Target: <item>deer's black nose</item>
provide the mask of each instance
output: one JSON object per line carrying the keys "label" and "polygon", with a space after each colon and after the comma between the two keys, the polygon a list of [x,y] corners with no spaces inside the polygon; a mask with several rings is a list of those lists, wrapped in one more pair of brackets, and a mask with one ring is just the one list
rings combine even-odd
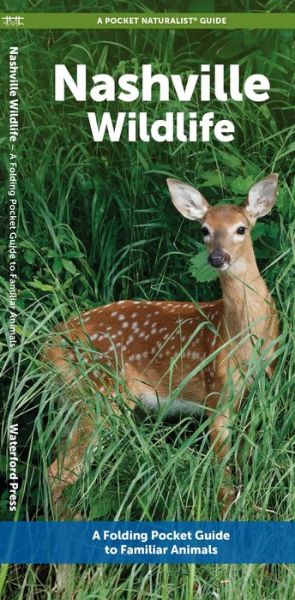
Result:
{"label": "deer's black nose", "polygon": [[215,249],[209,254],[208,261],[211,265],[212,266],[216,268],[220,268],[225,265],[229,263],[230,259],[229,255],[227,253],[220,249]]}

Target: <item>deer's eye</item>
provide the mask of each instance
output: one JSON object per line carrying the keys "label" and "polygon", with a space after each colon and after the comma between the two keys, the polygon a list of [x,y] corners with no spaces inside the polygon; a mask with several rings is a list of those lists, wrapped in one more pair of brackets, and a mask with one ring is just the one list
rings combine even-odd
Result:
{"label": "deer's eye", "polygon": [[210,234],[210,233],[207,227],[202,227],[202,233],[204,237],[209,236]]}
{"label": "deer's eye", "polygon": [[246,230],[246,227],[241,226],[237,228],[236,233],[240,235],[244,235]]}

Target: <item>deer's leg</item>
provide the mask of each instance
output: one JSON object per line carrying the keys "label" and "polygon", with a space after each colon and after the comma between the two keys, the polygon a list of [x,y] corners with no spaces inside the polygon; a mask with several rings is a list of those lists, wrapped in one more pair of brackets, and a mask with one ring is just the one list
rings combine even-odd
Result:
{"label": "deer's leg", "polygon": [[62,495],[65,488],[69,485],[75,484],[83,468],[86,453],[91,443],[96,442],[93,438],[94,424],[90,417],[80,417],[78,424],[71,433],[69,444],[65,443],[63,449],[58,455],[56,459],[51,465],[48,472],[49,482],[54,507],[59,511],[62,505]]}
{"label": "deer's leg", "polygon": [[229,412],[227,409],[224,413],[220,414],[213,419],[210,429],[210,439],[213,446],[216,456],[220,461],[224,459],[228,454],[230,450],[230,435],[228,426],[229,420]]}
{"label": "deer's leg", "polygon": [[48,472],[48,479],[54,509],[60,519],[62,511],[62,495],[65,488],[69,485],[75,483],[83,467],[84,456],[93,434],[94,426],[93,420],[89,412],[89,407],[82,403],[82,399],[87,395],[89,391],[86,384],[75,361],[76,356],[73,348],[68,346],[67,342],[63,338],[58,337],[54,346],[45,346],[43,353],[43,360],[50,363],[55,369],[57,373],[57,377],[64,386],[66,396],[72,401],[77,401],[77,411],[80,415],[77,425],[73,428],[68,441],[63,439],[62,444],[62,449],[58,454],[56,459],[50,466]]}
{"label": "deer's leg", "polygon": [[[216,458],[220,462],[224,461],[230,453],[230,440],[229,417],[229,409],[225,408],[222,413],[218,413],[213,419],[210,426],[210,438]],[[221,505],[221,512],[223,516],[225,514],[235,498],[235,491],[232,485],[230,466],[225,466],[222,485],[219,489],[217,498]],[[208,416],[212,419],[212,411],[207,411]]]}
{"label": "deer's leg", "polygon": [[[66,395],[71,402],[76,401],[78,418],[76,424],[72,430],[68,441],[62,442],[62,448],[49,468],[48,477],[54,509],[59,517],[62,518],[63,508],[63,493],[66,487],[76,482],[84,467],[87,450],[98,445],[99,431],[102,426],[101,421],[98,425],[98,419],[104,421],[103,425],[108,426],[107,420],[108,412],[118,413],[118,407],[111,397],[105,400],[107,404],[105,411],[98,415],[94,405],[95,395],[99,390],[107,396],[113,391],[112,381],[105,377],[103,370],[99,382],[94,380],[91,373],[83,373],[78,363],[78,358],[87,357],[87,349],[77,343],[77,349],[61,338],[57,338],[55,346],[46,346],[43,353],[43,359],[52,364],[55,368],[61,382],[65,384]],[[90,357],[86,365],[91,362]]]}
{"label": "deer's leg", "polygon": [[[238,411],[244,392],[243,378],[235,363],[229,363],[222,364],[216,375],[215,380],[207,400],[207,415],[211,418],[210,429],[210,438],[216,458],[220,462],[224,462],[223,481],[218,491],[218,499],[221,505],[221,512],[224,517],[236,497],[236,491],[233,485],[230,466],[226,464],[226,459],[230,456],[231,444],[231,440],[230,419],[233,414]],[[234,395],[234,401],[229,400]],[[228,374],[230,372],[230,381]]]}
{"label": "deer's leg", "polygon": [[[79,407],[80,414],[83,408],[84,414],[79,417],[78,422],[73,429],[71,433],[69,442],[64,444],[65,445],[49,468],[48,473],[49,482],[53,504],[58,513],[62,513],[63,497],[63,493],[66,487],[75,484],[84,468],[86,455],[89,450],[94,450],[99,441],[99,433],[95,430],[100,428],[101,424],[97,425],[96,420],[93,416],[89,414],[89,409],[84,405]],[[111,413],[118,415],[120,414],[120,410],[115,401],[109,399],[108,403]],[[103,421],[103,428],[108,429],[109,425],[106,414],[100,417]]]}

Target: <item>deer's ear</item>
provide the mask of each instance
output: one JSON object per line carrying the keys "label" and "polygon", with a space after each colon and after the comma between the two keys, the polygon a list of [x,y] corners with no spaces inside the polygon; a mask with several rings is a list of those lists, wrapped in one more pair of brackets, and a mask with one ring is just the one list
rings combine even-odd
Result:
{"label": "deer's ear", "polygon": [[173,204],[182,215],[188,219],[193,220],[202,220],[209,208],[209,205],[206,200],[198,190],[187,184],[177,180],[168,178],[167,183]]}
{"label": "deer's ear", "polygon": [[257,183],[250,189],[247,201],[245,202],[244,207],[250,220],[255,223],[256,219],[269,213],[273,206],[274,205],[277,191],[278,178],[278,174],[271,174]]}

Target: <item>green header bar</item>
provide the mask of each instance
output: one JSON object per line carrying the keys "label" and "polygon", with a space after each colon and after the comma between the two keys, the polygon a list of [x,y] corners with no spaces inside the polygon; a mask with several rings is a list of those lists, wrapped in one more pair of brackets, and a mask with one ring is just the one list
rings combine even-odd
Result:
{"label": "green header bar", "polygon": [[295,25],[295,13],[175,13],[171,12],[165,13],[98,13],[29,13],[1,12],[0,17],[0,28],[9,30],[14,29],[93,29],[101,30],[110,29],[293,29]]}

